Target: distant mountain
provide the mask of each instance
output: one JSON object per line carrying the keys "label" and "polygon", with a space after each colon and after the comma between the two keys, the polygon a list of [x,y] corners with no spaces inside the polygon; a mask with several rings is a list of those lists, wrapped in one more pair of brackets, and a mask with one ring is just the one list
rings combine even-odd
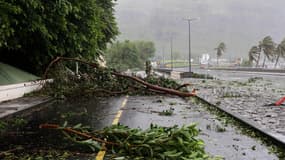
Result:
{"label": "distant mountain", "polygon": [[273,1],[264,0],[177,0],[117,0],[116,13],[121,33],[119,37],[120,40],[128,39],[133,40],[142,39],[154,41],[156,43],[157,53],[161,54],[164,47],[166,52],[170,50],[170,38],[172,34],[174,41],[174,50],[187,57],[188,53],[188,24],[182,18],[191,17],[200,17],[200,21],[195,21],[191,23],[191,30],[192,50],[193,54],[200,55],[203,53],[210,53],[214,54],[214,48],[221,42],[225,42],[227,46],[227,52],[225,57],[235,57],[246,56],[251,46],[258,43],[264,36],[271,35],[278,44],[285,36],[285,12],[284,8],[285,4],[285,0],[271,0]]}

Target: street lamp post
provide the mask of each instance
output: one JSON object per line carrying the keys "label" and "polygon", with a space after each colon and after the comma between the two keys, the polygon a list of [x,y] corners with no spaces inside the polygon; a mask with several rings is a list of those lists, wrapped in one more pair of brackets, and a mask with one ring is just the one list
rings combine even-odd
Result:
{"label": "street lamp post", "polygon": [[200,19],[198,18],[186,18],[183,20],[188,21],[189,31],[189,77],[191,77],[191,21],[198,20]]}
{"label": "street lamp post", "polygon": [[173,72],[173,37],[171,36],[170,46],[171,52],[171,69]]}
{"label": "street lamp post", "polygon": [[163,46],[162,50],[163,60],[163,65],[165,68],[164,64],[165,66],[165,52],[164,54],[165,50]]}

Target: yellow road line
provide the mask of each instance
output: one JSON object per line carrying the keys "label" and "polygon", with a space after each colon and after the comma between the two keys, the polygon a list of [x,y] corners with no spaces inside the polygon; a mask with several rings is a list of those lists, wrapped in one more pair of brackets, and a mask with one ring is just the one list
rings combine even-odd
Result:
{"label": "yellow road line", "polygon": [[105,155],[105,152],[107,151],[102,151],[98,152],[98,153],[96,157],[96,160],[103,160]]}
{"label": "yellow road line", "polygon": [[118,112],[115,118],[112,123],[112,125],[117,125],[119,122],[119,120],[121,116],[123,111],[122,110],[118,111]]}
{"label": "yellow road line", "polygon": [[[117,113],[112,123],[112,125],[117,125],[119,122],[120,118],[122,115],[123,111],[122,109],[126,106],[128,99],[129,96],[126,96],[126,97],[123,101],[121,105],[120,109]],[[103,160],[106,153],[105,149],[100,151],[99,151],[96,157],[96,160]]]}

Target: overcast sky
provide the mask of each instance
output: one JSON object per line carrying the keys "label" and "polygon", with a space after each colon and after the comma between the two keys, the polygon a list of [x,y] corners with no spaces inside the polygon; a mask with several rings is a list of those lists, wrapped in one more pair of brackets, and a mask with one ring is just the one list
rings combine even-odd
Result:
{"label": "overcast sky", "polygon": [[117,0],[116,15],[121,33],[119,40],[127,39],[136,40],[142,39],[155,41],[158,53],[162,53],[162,48],[169,52],[169,41],[171,34],[173,37],[175,50],[186,55],[188,54],[188,24],[182,19],[188,17],[200,17],[200,21],[195,21],[191,23],[191,28],[192,52],[197,55],[204,53],[212,52],[219,42],[225,42],[227,46],[227,57],[233,57],[246,56],[251,46],[256,44],[267,35],[271,35],[274,41],[278,43],[285,37],[285,0],[196,0]]}

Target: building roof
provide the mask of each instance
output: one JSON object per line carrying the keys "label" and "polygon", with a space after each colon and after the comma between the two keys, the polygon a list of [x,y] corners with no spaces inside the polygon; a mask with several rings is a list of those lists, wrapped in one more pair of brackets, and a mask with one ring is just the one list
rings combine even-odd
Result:
{"label": "building roof", "polygon": [[21,83],[36,80],[41,78],[34,75],[17,68],[0,62],[0,85],[5,85]]}

